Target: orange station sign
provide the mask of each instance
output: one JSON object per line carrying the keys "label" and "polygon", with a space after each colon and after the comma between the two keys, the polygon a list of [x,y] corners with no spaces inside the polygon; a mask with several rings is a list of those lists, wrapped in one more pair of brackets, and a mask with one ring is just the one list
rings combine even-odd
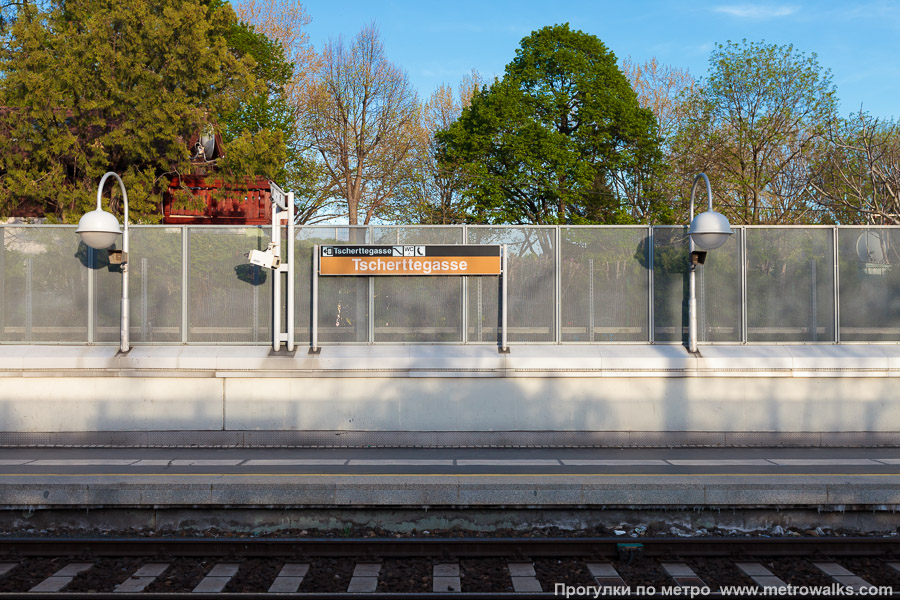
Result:
{"label": "orange station sign", "polygon": [[501,251],[499,245],[399,245],[337,246],[320,246],[319,275],[368,276],[441,275],[501,275]]}

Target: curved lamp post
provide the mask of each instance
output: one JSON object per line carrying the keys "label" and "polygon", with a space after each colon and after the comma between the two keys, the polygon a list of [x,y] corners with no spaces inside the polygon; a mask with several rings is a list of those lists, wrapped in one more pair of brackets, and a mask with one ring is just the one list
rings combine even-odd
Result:
{"label": "curved lamp post", "polygon": [[128,224],[128,199],[126,190],[122,179],[115,172],[106,172],[100,180],[97,192],[97,208],[83,215],[76,230],[85,244],[93,249],[105,249],[110,247],[122,232],[115,216],[101,209],[102,192],[106,181],[109,177],[114,177],[118,182],[123,195],[124,207],[124,231],[122,251],[121,270],[123,276],[122,287],[120,333],[120,351],[124,353],[129,351],[129,317],[128,274],[127,265],[129,245]]}
{"label": "curved lamp post", "polygon": [[[697,352],[697,317],[696,294],[696,265],[705,262],[706,250],[715,249],[723,245],[733,233],[725,216],[713,210],[713,201],[710,183],[706,174],[702,173],[695,176],[691,191],[690,212],[689,242],[691,261],[689,279],[689,351],[693,353]],[[696,189],[701,178],[705,181],[708,199],[708,210],[694,217],[694,201]],[[695,250],[695,246],[704,249],[699,252]]]}

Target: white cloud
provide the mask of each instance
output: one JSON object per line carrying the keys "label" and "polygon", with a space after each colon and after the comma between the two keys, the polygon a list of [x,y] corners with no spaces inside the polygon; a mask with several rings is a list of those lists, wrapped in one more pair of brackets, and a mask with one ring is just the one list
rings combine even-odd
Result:
{"label": "white cloud", "polygon": [[714,8],[715,12],[727,14],[738,18],[761,19],[769,19],[789,16],[795,13],[799,10],[797,6],[789,5],[768,5],[746,4],[738,5],[722,5]]}

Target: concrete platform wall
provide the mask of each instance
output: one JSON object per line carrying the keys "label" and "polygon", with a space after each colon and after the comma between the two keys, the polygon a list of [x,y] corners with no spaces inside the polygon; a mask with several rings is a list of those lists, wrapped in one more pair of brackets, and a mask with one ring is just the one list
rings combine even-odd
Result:
{"label": "concrete platform wall", "polygon": [[0,433],[200,431],[204,432],[604,432],[620,434],[682,432],[778,433],[783,435],[826,433],[877,433],[884,439],[900,433],[900,345],[746,346],[707,346],[695,357],[679,346],[583,346],[521,346],[504,356],[489,346],[347,346],[323,348],[321,355],[271,356],[267,347],[138,347],[122,357],[112,347],[0,346]]}

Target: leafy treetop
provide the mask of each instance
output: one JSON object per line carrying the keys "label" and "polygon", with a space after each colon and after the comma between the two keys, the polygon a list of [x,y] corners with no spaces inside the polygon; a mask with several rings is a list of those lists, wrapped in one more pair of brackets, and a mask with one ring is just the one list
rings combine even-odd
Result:
{"label": "leafy treetop", "polygon": [[192,134],[221,119],[235,141],[247,132],[267,140],[256,149],[246,142],[224,166],[233,176],[255,175],[272,163],[283,165],[277,120],[263,113],[251,119],[254,100],[271,98],[280,81],[283,57],[273,54],[270,64],[258,60],[266,43],[250,29],[239,24],[230,5],[182,0],[122,0],[117,2],[89,0],[54,0],[41,9],[28,2],[20,8],[6,35],[10,43],[0,57],[0,211],[6,214],[29,211],[64,221],[75,221],[93,204],[97,181],[105,170],[120,172],[127,186],[131,213],[137,221],[158,221],[160,181],[188,167],[189,149],[186,142]]}
{"label": "leafy treetop", "polygon": [[616,58],[597,37],[573,29],[566,24],[546,27],[523,39],[514,59],[506,68],[504,77],[479,91],[456,123],[438,135],[445,165],[465,165],[472,183],[469,190],[471,218],[477,221],[525,223],[632,222],[641,217],[646,182],[660,158],[655,119],[650,110],[641,108],[631,87],[616,65]]}

